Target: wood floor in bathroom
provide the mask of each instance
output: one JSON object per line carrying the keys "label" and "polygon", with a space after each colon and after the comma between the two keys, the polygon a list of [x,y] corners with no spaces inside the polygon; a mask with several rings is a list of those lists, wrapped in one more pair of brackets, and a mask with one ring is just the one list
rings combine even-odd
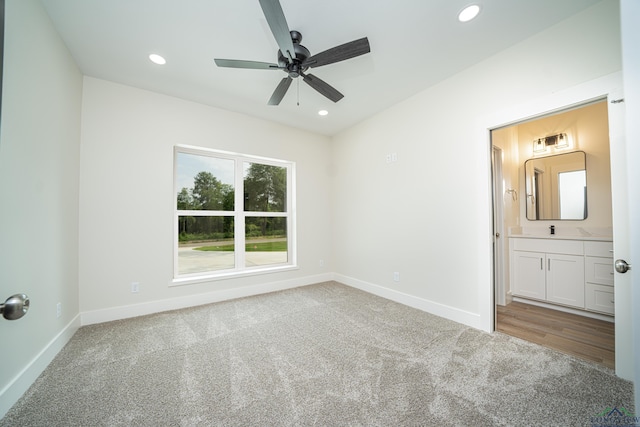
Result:
{"label": "wood floor in bathroom", "polygon": [[519,302],[513,302],[505,306],[497,306],[497,313],[496,330],[506,334],[530,341],[574,356],[601,364],[613,369],[615,365],[615,346],[614,323],[572,314]]}

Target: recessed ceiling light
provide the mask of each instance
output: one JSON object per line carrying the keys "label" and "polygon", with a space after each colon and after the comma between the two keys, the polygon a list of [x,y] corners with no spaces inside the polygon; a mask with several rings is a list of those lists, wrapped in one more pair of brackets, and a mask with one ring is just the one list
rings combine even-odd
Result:
{"label": "recessed ceiling light", "polygon": [[156,64],[161,65],[167,64],[165,58],[159,55],[155,54],[150,54],[149,57],[150,60]]}
{"label": "recessed ceiling light", "polygon": [[324,116],[328,115],[328,111],[326,110],[320,110],[319,112],[318,110],[318,115],[323,116]]}
{"label": "recessed ceiling light", "polygon": [[460,22],[467,22],[472,20],[473,19],[479,14],[480,10],[480,6],[476,5],[470,5],[465,8],[458,14],[458,18]]}

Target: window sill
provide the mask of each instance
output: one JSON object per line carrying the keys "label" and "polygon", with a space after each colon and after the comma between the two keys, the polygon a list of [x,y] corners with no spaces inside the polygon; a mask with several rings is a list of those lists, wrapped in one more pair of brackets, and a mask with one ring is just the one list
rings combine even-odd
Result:
{"label": "window sill", "polygon": [[258,275],[262,275],[272,273],[277,273],[287,271],[297,270],[300,268],[296,265],[285,265],[281,266],[259,268],[248,270],[219,273],[207,273],[202,275],[185,277],[179,278],[175,278],[169,283],[169,287],[188,285],[214,281],[232,279]]}

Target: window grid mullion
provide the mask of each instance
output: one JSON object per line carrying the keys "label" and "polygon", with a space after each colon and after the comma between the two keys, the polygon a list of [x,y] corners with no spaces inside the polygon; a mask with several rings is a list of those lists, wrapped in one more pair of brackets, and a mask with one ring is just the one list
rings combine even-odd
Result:
{"label": "window grid mullion", "polygon": [[272,212],[252,211],[247,211],[242,213],[246,217],[287,217],[289,213],[285,212]]}
{"label": "window grid mullion", "polygon": [[238,158],[236,161],[235,186],[235,201],[234,205],[235,227],[235,260],[236,264],[235,267],[237,270],[241,270],[245,268],[245,219],[243,214],[244,212],[244,162],[243,158]]}
{"label": "window grid mullion", "polygon": [[178,216],[216,216],[225,216],[234,217],[234,211],[221,211],[199,210],[177,210]]}

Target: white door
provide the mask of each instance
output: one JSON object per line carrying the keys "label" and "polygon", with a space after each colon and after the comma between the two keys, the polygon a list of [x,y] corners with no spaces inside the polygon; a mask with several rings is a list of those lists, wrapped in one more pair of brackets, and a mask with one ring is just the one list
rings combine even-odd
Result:
{"label": "white door", "polygon": [[495,298],[497,304],[502,306],[506,305],[505,273],[504,260],[505,256],[504,239],[504,216],[503,212],[504,196],[502,165],[502,159],[503,153],[501,148],[493,146],[492,151],[493,189],[493,209],[494,255],[494,276],[496,293]]}
{"label": "white door", "polygon": [[[622,91],[610,93],[608,98],[609,112],[612,201],[613,225],[613,260],[622,259],[629,261],[630,247],[630,231],[629,200],[627,166],[625,116],[625,106]],[[616,375],[632,381],[634,372],[633,363],[633,349],[631,287],[631,271],[625,274],[615,273],[614,278],[615,322],[615,357]]]}
{"label": "white door", "polygon": [[[632,336],[628,345],[631,351],[635,351],[635,374],[632,360],[624,367],[630,374],[629,379],[635,380],[636,413],[640,405],[640,308],[640,277],[637,271],[640,267],[640,124],[638,120],[640,116],[640,51],[637,44],[640,39],[640,28],[637,23],[640,18],[640,3],[636,0],[621,0],[621,34],[623,58],[623,71],[625,95],[627,147],[623,139],[621,146],[625,149],[627,172],[626,181],[627,199],[629,201],[628,234],[623,240],[629,240],[625,249],[633,251],[623,253],[624,248],[618,246],[614,247],[614,259],[620,258],[624,259],[636,268],[624,274],[616,273],[616,287],[621,278],[627,288],[631,287],[631,299],[628,305],[635,308],[633,314],[626,313],[629,317],[629,325],[626,338]],[[616,309],[620,303],[616,292]],[[614,201],[614,212],[618,207]],[[617,177],[618,171],[611,171]]]}

